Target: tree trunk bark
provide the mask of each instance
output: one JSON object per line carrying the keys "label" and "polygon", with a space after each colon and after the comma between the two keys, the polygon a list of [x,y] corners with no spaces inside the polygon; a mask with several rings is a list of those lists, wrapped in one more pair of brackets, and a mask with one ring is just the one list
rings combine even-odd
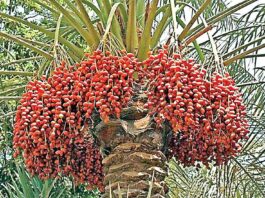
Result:
{"label": "tree trunk bark", "polygon": [[162,130],[155,127],[155,124],[145,111],[137,105],[123,110],[120,120],[112,120],[107,123],[101,122],[96,128],[96,135],[101,143],[101,147],[104,157],[103,163],[105,178],[104,177],[105,193],[103,196],[107,198],[112,197],[132,197],[134,198],[139,197],[144,198],[151,197],[153,198],[164,197],[166,193],[166,186],[164,180],[167,174],[167,160],[162,151],[163,145],[163,135]]}

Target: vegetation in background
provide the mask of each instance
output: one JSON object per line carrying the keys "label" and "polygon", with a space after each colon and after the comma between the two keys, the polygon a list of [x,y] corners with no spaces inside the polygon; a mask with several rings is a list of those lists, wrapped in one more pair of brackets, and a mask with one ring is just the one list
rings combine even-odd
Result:
{"label": "vegetation in background", "polygon": [[[150,43],[155,49],[174,37],[174,21],[169,7],[165,5],[170,1],[159,1],[160,9],[156,10],[156,18],[151,26],[143,26],[147,18],[141,14],[145,10],[137,9],[136,17],[137,23],[142,24],[142,29],[135,29],[134,25],[117,29],[117,20],[113,15],[116,11],[123,20],[129,20],[124,12],[125,1],[113,1],[109,8],[104,9],[95,7],[90,1],[84,0],[85,8],[91,15],[92,23],[97,24],[100,36],[104,39],[91,38],[71,21],[71,16],[84,27],[89,28],[89,24],[84,23],[85,16],[77,14],[72,1],[59,1],[64,8],[41,1],[1,1],[0,6],[0,34],[0,95],[0,178],[1,192],[5,197],[10,189],[16,189],[10,197],[25,197],[26,193],[36,193],[43,192],[52,197],[61,193],[63,197],[79,196],[84,197],[95,196],[82,187],[74,187],[72,181],[65,179],[43,182],[36,178],[29,178],[22,165],[17,166],[12,156],[12,137],[13,119],[17,104],[17,100],[21,96],[28,81],[35,77],[47,73],[52,69],[51,58],[55,56],[57,62],[67,57],[70,62],[81,60],[84,49],[90,51],[86,43],[99,42],[113,51],[122,48],[122,43],[126,43],[129,52],[135,48],[130,40],[119,36],[120,32],[128,32],[128,38],[134,38],[147,27],[152,31],[154,36],[150,38],[148,33],[144,34],[142,40]],[[189,29],[185,30],[186,22],[183,17],[190,18],[200,8],[204,1],[185,0],[180,3],[176,12],[177,32],[184,34],[183,43],[188,42],[192,43],[185,52],[187,57],[193,57],[198,62],[210,64],[216,60],[212,50],[213,40],[224,64],[228,65],[227,70],[234,78],[242,93],[249,112],[248,117],[251,127],[251,133],[249,141],[245,143],[242,153],[237,157],[231,160],[226,166],[212,167],[209,171],[203,167],[199,169],[183,167],[173,160],[170,165],[170,173],[168,180],[171,197],[264,197],[265,179],[264,163],[265,153],[264,143],[265,103],[264,67],[258,68],[256,62],[265,56],[258,51],[264,44],[264,27],[265,5],[261,3],[248,13],[238,17],[235,13],[245,6],[257,1],[246,0],[233,7],[229,6],[228,1],[212,1],[211,6],[207,8],[202,16],[206,23],[201,23],[201,19]],[[212,39],[201,42],[193,40],[202,32],[212,28]],[[139,51],[139,57],[144,59],[146,46],[142,45]],[[187,2],[190,6],[183,8]],[[60,186],[69,187],[63,190]],[[8,16],[14,16],[19,18],[12,18]],[[142,8],[139,3],[137,8]],[[20,160],[17,164],[23,164]]]}

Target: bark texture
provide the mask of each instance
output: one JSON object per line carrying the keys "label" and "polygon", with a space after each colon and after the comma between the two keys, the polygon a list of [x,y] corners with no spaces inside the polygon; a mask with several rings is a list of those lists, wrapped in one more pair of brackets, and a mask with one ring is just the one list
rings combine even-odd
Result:
{"label": "bark texture", "polygon": [[166,193],[166,187],[164,181],[167,171],[166,158],[162,151],[163,145],[163,134],[160,130],[156,128],[154,123],[148,115],[146,111],[140,108],[136,105],[123,110],[120,120],[112,120],[107,123],[101,122],[96,128],[96,134],[101,144],[102,149],[105,154],[103,162],[105,177],[104,181],[105,189],[105,193],[102,197],[111,197],[115,198],[120,196],[124,197],[145,198],[149,195],[153,198],[164,197]]}

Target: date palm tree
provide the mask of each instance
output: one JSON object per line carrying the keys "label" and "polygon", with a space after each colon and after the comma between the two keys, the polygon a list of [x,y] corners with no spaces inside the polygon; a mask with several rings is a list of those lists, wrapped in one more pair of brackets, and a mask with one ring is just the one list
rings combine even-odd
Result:
{"label": "date palm tree", "polygon": [[[223,70],[227,70],[235,78],[237,86],[241,89],[248,109],[248,118],[251,125],[250,139],[244,144],[243,150],[239,156],[231,159],[227,165],[210,169],[200,168],[200,175],[192,168],[181,167],[177,159],[169,165],[171,171],[167,180],[170,188],[169,194],[175,197],[240,197],[246,196],[261,197],[265,196],[264,185],[264,149],[262,145],[264,141],[264,104],[265,100],[263,67],[256,67],[257,58],[265,56],[258,51],[265,47],[264,38],[264,4],[259,4],[249,13],[241,17],[234,16],[238,11],[257,2],[256,0],[245,0],[230,7],[226,1],[194,1],[154,0],[150,1],[140,0],[95,0],[67,0],[59,1],[53,0],[43,1],[33,0],[32,2],[40,19],[35,22],[0,11],[0,16],[5,20],[9,20],[26,26],[37,32],[40,37],[35,40],[30,40],[20,36],[1,31],[0,38],[19,44],[32,50],[32,57],[26,57],[6,63],[7,57],[3,57],[0,74],[11,76],[4,81],[3,90],[0,94],[0,101],[11,101],[21,99],[20,93],[24,88],[30,77],[38,78],[45,74],[49,74],[63,59],[71,63],[80,62],[84,57],[84,52],[92,52],[98,49],[116,54],[123,50],[129,53],[133,53],[140,61],[145,61],[150,51],[156,51],[166,44],[182,50],[185,57],[193,57],[198,64],[213,65],[219,62]],[[167,157],[168,144],[170,140],[170,134],[172,129],[165,124],[163,128],[157,128],[152,118],[147,115],[148,111],[143,106],[146,101],[146,96],[139,92],[129,106],[122,110],[120,119],[113,119],[106,123],[101,121],[95,126],[93,134],[99,143],[103,157],[105,197],[162,197],[167,194],[168,188],[165,184],[165,178],[168,172]],[[35,72],[16,70],[10,71],[7,67],[11,64],[19,64],[27,61],[35,61],[36,68]],[[193,177],[186,171],[195,172],[197,176]],[[19,82],[15,81],[16,76],[22,77]],[[249,66],[251,58],[254,64]],[[256,17],[254,21],[250,21],[252,17]],[[251,191],[243,189],[251,187]],[[9,112],[9,117],[14,114]]]}

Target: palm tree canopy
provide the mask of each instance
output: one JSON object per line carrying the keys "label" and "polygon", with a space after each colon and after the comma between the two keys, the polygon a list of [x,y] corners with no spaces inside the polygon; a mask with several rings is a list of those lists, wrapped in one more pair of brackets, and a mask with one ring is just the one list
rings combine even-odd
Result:
{"label": "palm tree canopy", "polygon": [[[10,134],[12,122],[10,121],[13,116],[18,100],[28,81],[47,74],[53,69],[52,65],[58,65],[63,59],[72,63],[82,60],[85,52],[91,52],[98,49],[115,53],[122,49],[133,53],[141,60],[145,60],[149,51],[155,51],[165,44],[175,47],[188,57],[194,58],[198,63],[210,66],[216,64],[220,64],[223,70],[228,71],[235,80],[243,95],[244,101],[247,106],[251,133],[248,141],[244,143],[243,151],[226,165],[221,167],[213,167],[209,170],[202,168],[198,171],[193,168],[184,168],[176,162],[172,162],[171,173],[167,181],[172,187],[172,196],[191,197],[264,197],[265,157],[264,139],[265,123],[265,85],[264,65],[258,65],[259,61],[265,57],[261,49],[265,47],[265,42],[264,30],[265,4],[256,0],[245,0],[234,5],[225,0],[212,1],[208,0],[188,0],[182,1],[166,0],[138,1],[130,0],[64,0],[60,1],[52,0],[44,1],[34,0],[27,2],[28,8],[21,12],[21,6],[13,6],[11,10],[6,5],[1,6],[0,40],[1,44],[0,65],[0,121],[0,129],[6,134]],[[249,12],[238,15],[236,14],[243,9],[254,4]]]}

